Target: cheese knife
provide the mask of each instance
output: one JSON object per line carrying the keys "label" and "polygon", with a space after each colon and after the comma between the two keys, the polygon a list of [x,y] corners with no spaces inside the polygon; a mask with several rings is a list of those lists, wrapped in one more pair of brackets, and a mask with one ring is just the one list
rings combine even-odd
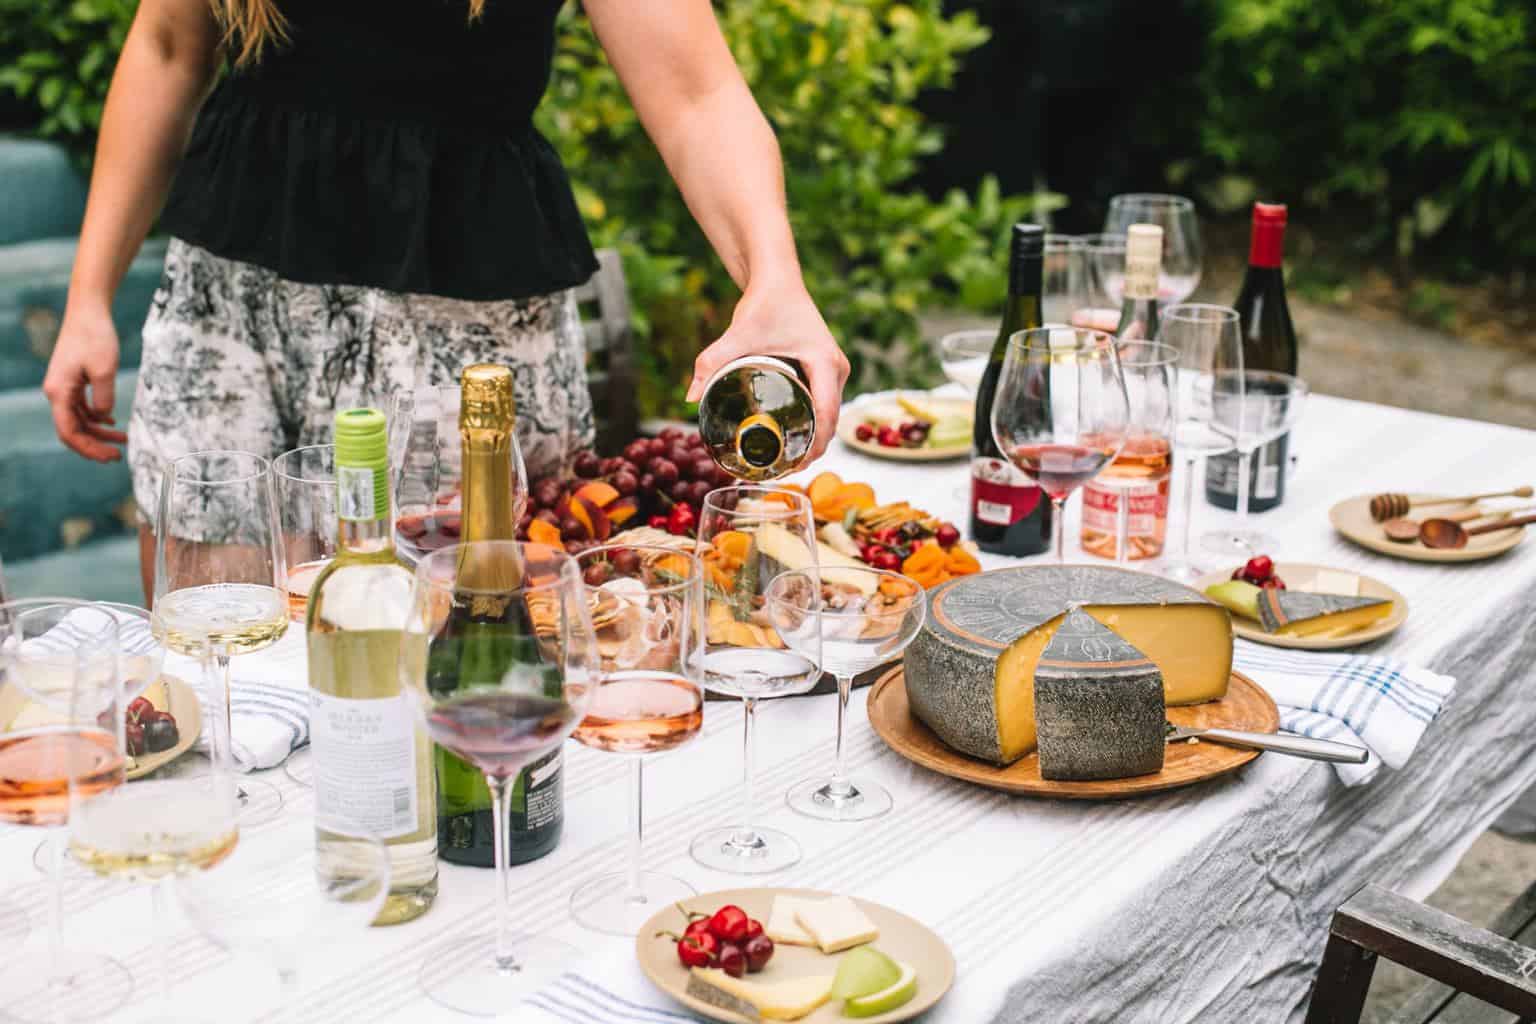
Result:
{"label": "cheese knife", "polygon": [[1216,728],[1205,729],[1184,727],[1172,727],[1166,739],[1168,743],[1199,739],[1235,747],[1268,751],[1332,763],[1364,764],[1369,758],[1370,750],[1361,746],[1289,734],[1266,733]]}

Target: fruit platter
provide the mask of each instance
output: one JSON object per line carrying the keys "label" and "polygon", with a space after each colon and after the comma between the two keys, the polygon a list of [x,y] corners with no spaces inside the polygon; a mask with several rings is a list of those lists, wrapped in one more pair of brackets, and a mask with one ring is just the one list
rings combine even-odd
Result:
{"label": "fruit platter", "polygon": [[969,454],[973,430],[973,403],[966,398],[936,396],[924,393],[903,393],[893,396],[882,396],[852,404],[839,421],[838,436],[848,447],[875,457],[905,461],[936,461],[960,458]]}
{"label": "fruit platter", "polygon": [[1308,563],[1276,563],[1269,555],[1258,555],[1228,573],[1212,573],[1197,582],[1198,589],[1232,613],[1234,635],[1272,646],[1300,649],[1325,650],[1349,648],[1381,639],[1395,631],[1407,618],[1408,608],[1405,597],[1382,581],[1356,573]]}

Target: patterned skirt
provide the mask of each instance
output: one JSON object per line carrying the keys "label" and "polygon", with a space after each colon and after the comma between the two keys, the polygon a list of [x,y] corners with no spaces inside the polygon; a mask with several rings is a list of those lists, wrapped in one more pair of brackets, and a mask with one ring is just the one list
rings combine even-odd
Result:
{"label": "patterned skirt", "polygon": [[389,410],[400,390],[457,383],[463,366],[479,362],[500,363],[514,368],[518,440],[531,478],[559,471],[573,453],[593,441],[593,417],[585,376],[585,346],[574,299],[570,292],[505,301],[473,301],[385,291],[368,287],[303,284],[281,279],[275,272],[221,257],[174,239],[167,251],[164,275],[143,331],[143,355],[129,429],[128,455],[136,501],[147,524],[157,504],[161,465],[196,449],[235,449],[274,457],[294,447],[330,442],[335,410],[363,405]]}

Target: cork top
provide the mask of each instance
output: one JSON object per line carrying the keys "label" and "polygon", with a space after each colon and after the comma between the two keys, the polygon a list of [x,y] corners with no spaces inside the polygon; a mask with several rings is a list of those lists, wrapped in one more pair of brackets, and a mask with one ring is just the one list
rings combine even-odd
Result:
{"label": "cork top", "polygon": [[1124,292],[1125,298],[1138,299],[1155,299],[1157,294],[1163,236],[1163,230],[1160,226],[1149,224],[1133,224],[1128,227],[1126,249],[1126,269]]}
{"label": "cork top", "polygon": [[477,364],[464,368],[461,379],[460,429],[498,429],[511,432],[515,419],[515,401],[513,391],[513,374],[509,367],[492,364]]}

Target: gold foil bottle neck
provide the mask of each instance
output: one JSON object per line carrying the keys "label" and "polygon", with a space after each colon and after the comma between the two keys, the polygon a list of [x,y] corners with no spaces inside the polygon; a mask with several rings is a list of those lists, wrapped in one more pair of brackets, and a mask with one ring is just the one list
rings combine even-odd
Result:
{"label": "gold foil bottle neck", "polygon": [[508,367],[492,364],[477,364],[464,368],[461,379],[461,396],[460,429],[486,429],[510,431],[515,421],[515,404],[512,372]]}

